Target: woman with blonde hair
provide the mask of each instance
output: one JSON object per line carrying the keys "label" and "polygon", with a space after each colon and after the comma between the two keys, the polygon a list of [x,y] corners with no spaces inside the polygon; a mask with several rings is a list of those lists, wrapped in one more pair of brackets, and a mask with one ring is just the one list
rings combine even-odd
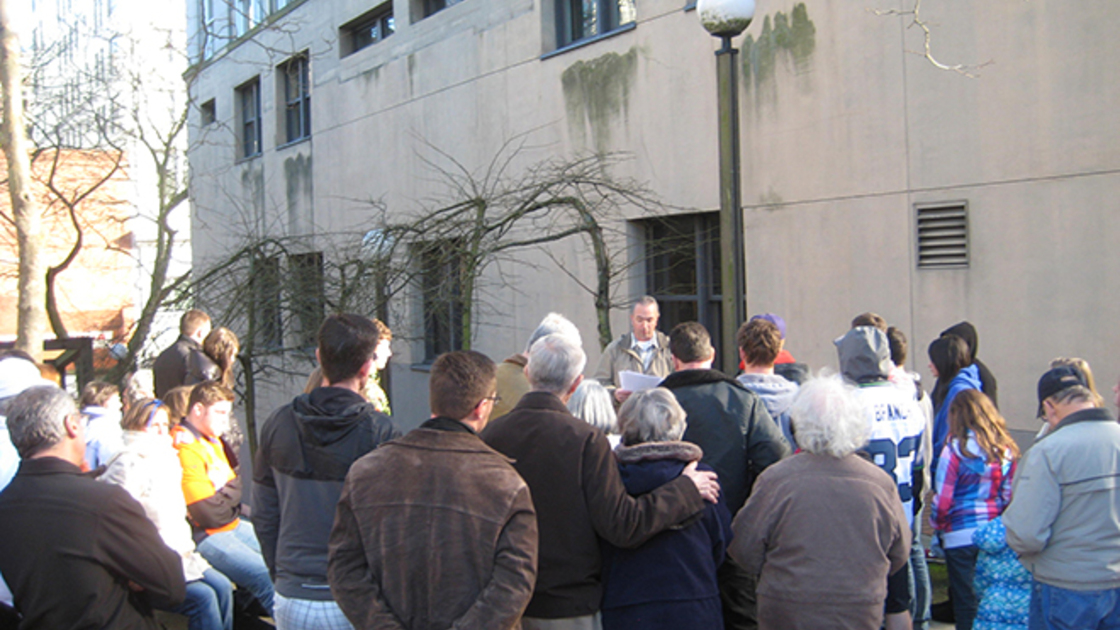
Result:
{"label": "woman with blonde hair", "polygon": [[1011,499],[1012,479],[1019,454],[1019,448],[1007,430],[1005,421],[988,397],[980,391],[970,389],[959,392],[949,405],[949,432],[935,471],[934,486],[935,496],[932,502],[930,520],[945,552],[956,626],[960,630],[970,630],[976,616],[978,601],[973,583],[978,550],[972,538],[977,529],[1001,515]]}

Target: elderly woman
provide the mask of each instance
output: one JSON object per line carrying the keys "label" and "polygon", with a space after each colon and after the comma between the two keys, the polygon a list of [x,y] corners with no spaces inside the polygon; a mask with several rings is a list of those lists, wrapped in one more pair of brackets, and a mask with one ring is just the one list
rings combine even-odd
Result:
{"label": "elderly woman", "polygon": [[588,379],[582,381],[567,402],[568,409],[574,416],[599,429],[607,436],[612,448],[618,446],[621,440],[617,428],[617,419],[611,395],[607,389],[597,381]]}
{"label": "elderly woman", "polygon": [[[688,522],[659,534],[636,549],[624,549],[604,545],[602,624],[604,630],[635,628],[646,630],[723,630],[723,623],[716,572],[724,558],[726,544],[730,537],[730,515],[721,498],[718,504],[708,504],[702,512]],[[657,388],[633,393],[619,410],[618,420],[623,442],[615,451],[624,485],[631,495],[641,495],[675,479],[689,463],[700,460],[703,454],[697,445],[679,441],[686,427],[685,413],[669,390]],[[701,464],[700,469],[711,470]]]}
{"label": "elderly woman", "polygon": [[836,377],[817,378],[803,385],[791,408],[791,418],[801,452],[767,468],[758,478],[750,498],[733,522],[734,538],[727,553],[758,578],[757,596],[759,628],[788,630],[830,628],[878,630],[883,622],[888,576],[904,566],[909,554],[910,532],[894,480],[886,473],[856,453],[867,441],[870,432],[865,411],[853,395],[853,389]]}

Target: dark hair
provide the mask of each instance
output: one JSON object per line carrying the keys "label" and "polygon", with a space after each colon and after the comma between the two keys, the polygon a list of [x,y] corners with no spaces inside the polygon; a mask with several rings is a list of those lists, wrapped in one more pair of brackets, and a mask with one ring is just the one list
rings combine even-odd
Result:
{"label": "dark hair", "polygon": [[226,386],[232,388],[234,384],[232,374],[234,362],[239,351],[239,339],[230,329],[223,327],[213,328],[204,340],[202,345],[204,353],[217,365],[220,371],[219,380]]}
{"label": "dark hair", "polygon": [[115,396],[119,395],[119,389],[116,385],[103,381],[97,381],[96,380],[88,383],[82,390],[79,403],[79,407],[95,406],[102,407]]}
{"label": "dark hair", "polygon": [[708,332],[704,326],[698,322],[692,321],[677,324],[669,334],[669,347],[672,355],[682,362],[689,363],[708,360],[713,357],[714,353]]}
{"label": "dark hair", "polygon": [[782,340],[780,330],[777,325],[767,320],[759,318],[744,323],[739,329],[736,336],[737,343],[744,355],[747,364],[762,366],[772,366],[782,347]]}
{"label": "dark hair", "polygon": [[948,384],[957,374],[960,370],[972,364],[967,344],[963,339],[954,335],[944,335],[931,342],[928,351],[930,360],[938,372],[938,382]]}
{"label": "dark hair", "polygon": [[900,367],[905,363],[908,353],[908,342],[906,337],[902,331],[896,327],[891,326],[886,330],[892,363]]}
{"label": "dark hair", "polygon": [[878,314],[871,312],[865,312],[855,317],[850,324],[852,328],[864,326],[869,326],[877,328],[885,333],[889,330],[886,320]]}
{"label": "dark hair", "polygon": [[496,366],[490,358],[476,351],[456,351],[440,355],[432,365],[429,382],[431,412],[435,415],[460,420],[467,417],[482,399],[492,394],[496,386]]}
{"label": "dark hair", "polygon": [[324,321],[318,332],[318,343],[319,357],[323,373],[329,383],[336,383],[353,378],[372,357],[380,338],[376,325],[368,318],[353,314],[336,314],[329,317]]}
{"label": "dark hair", "polygon": [[179,386],[166,391],[161,399],[169,415],[171,426],[176,426],[186,416],[189,409],[189,401],[193,386]]}
{"label": "dark hair", "polygon": [[210,323],[211,319],[209,315],[203,311],[196,309],[191,309],[182,315],[180,321],[180,333],[184,335],[192,335],[204,325]]}
{"label": "dark hair", "polygon": [[217,381],[205,381],[194,386],[191,392],[188,402],[188,412],[196,403],[200,403],[205,407],[209,407],[219,402],[227,401],[233,402],[235,398],[234,392],[230,389]]}

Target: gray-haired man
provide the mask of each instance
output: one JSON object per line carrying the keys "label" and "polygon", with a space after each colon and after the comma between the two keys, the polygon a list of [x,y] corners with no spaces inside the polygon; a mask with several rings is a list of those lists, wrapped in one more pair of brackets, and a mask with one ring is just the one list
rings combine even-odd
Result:
{"label": "gray-haired man", "polygon": [[639,497],[631,497],[623,485],[605,434],[573,416],[564,405],[581,381],[587,357],[581,348],[563,335],[551,334],[537,341],[531,348],[526,373],[532,388],[510,413],[492,422],[481,436],[490,446],[514,460],[514,466],[529,486],[536,507],[539,532],[539,566],[534,594],[523,619],[524,630],[578,630],[598,628],[602,591],[599,537],[618,547],[632,547],[703,510],[705,498],[715,502],[719,488],[712,473],[697,471],[692,463],[681,477]]}
{"label": "gray-haired man", "polygon": [[668,337],[657,329],[660,314],[657,300],[649,295],[639,298],[630,313],[631,332],[623,335],[609,344],[604,350],[595,373],[594,378],[610,391],[617,404],[624,402],[631,392],[620,388],[621,383],[619,375],[621,371],[631,371],[653,376],[664,377],[671,373],[673,369]]}
{"label": "gray-haired man", "polygon": [[560,334],[568,336],[577,346],[582,346],[581,336],[577,327],[561,314],[552,312],[547,314],[530,336],[523,352],[512,355],[503,360],[497,367],[497,395],[499,399],[494,403],[490,418],[491,421],[510,412],[524,394],[532,390],[524,373],[531,347],[537,340],[551,334]]}
{"label": "gray-haired man", "polygon": [[186,593],[180,557],[163,543],[159,534],[138,503],[120,486],[101,483],[80,474],[85,452],[84,421],[69,395],[52,384],[28,388],[9,404],[7,419],[12,441],[23,459],[16,477],[0,495],[0,568],[12,588],[16,607],[23,617],[21,628],[159,628],[158,624],[145,611],[152,603],[171,608],[182,602]]}
{"label": "gray-haired man", "polygon": [[1120,426],[1107,410],[1098,406],[1098,397],[1087,387],[1083,376],[1076,368],[1061,365],[1046,372],[1038,382],[1039,415],[1051,428],[1025,455],[1016,474],[1012,500],[1003,515],[1009,546],[1020,554],[1021,561],[1033,576],[1030,607],[1030,628],[1120,628],[1120,567],[1115,560],[1120,546],[1120,486]]}

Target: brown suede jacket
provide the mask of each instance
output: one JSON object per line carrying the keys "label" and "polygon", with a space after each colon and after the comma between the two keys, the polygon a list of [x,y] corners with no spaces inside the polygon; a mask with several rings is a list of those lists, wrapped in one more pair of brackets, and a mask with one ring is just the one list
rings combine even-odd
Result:
{"label": "brown suede jacket", "polygon": [[345,481],[330,539],[328,578],[336,601],[355,628],[431,630],[452,628],[505,629],[519,628],[521,615],[533,591],[537,564],[537,524],[529,489],[506,458],[487,446],[463,424],[444,418],[434,418],[399,439],[385,443],[353,464]]}

